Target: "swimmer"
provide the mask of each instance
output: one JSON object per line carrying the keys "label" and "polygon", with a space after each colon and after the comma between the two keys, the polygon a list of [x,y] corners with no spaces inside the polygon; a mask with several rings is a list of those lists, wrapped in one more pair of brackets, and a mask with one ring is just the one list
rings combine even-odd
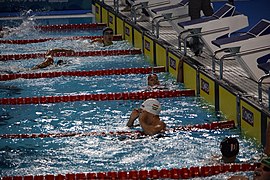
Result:
{"label": "swimmer", "polygon": [[261,162],[260,167],[256,168],[254,172],[254,177],[253,175],[254,180],[270,180],[270,157],[268,157],[261,160]]}
{"label": "swimmer", "polygon": [[128,123],[127,121],[127,126],[130,127],[134,127],[134,122],[138,117],[141,128],[142,126],[143,132],[147,135],[153,135],[164,132],[166,128],[166,124],[162,121],[160,120],[159,115],[159,114],[161,110],[161,106],[159,102],[155,99],[150,98],[143,102],[143,103],[139,109],[134,109],[131,114]]}
{"label": "swimmer", "polygon": [[0,38],[3,38],[4,36],[4,34],[2,26],[0,26]]}
{"label": "swimmer", "polygon": [[[253,177],[254,180],[270,180],[270,122],[268,122],[268,125],[266,131],[266,142],[264,152],[266,157],[262,158],[261,162],[260,160],[260,165],[259,167],[255,169]],[[248,177],[244,176],[233,176],[227,179],[230,180],[245,180],[249,179]]]}
{"label": "swimmer", "polygon": [[160,83],[158,79],[158,76],[155,74],[150,74],[147,79],[148,85],[148,86],[152,87],[160,85]]}
{"label": "swimmer", "polygon": [[[254,180],[270,180],[270,157],[268,157],[263,159],[262,159],[260,163],[260,166],[254,170],[253,179]],[[241,176],[235,175],[237,176],[231,176],[231,177],[227,179],[230,180],[248,180],[249,178],[245,176]]]}
{"label": "swimmer", "polygon": [[220,150],[222,154],[222,161],[225,163],[232,163],[236,162],[237,158],[236,158],[239,152],[239,144],[238,140],[234,137],[226,137],[220,144]]}
{"label": "swimmer", "polygon": [[161,85],[159,80],[157,74],[149,74],[147,78],[147,83],[148,87],[147,85],[147,90],[160,89],[168,89],[165,85]]}
{"label": "swimmer", "polygon": [[0,26],[0,38],[2,38],[8,35],[9,35],[12,30],[8,27],[4,27]]}
{"label": "swimmer", "polygon": [[[73,50],[61,49],[54,49],[47,51],[47,53],[45,55],[45,60],[39,64],[34,66],[30,69],[33,70],[45,68],[54,64],[54,60],[53,57],[55,53],[62,52],[71,53],[75,52]],[[66,64],[65,61],[61,60],[60,59],[57,63],[57,65],[61,65]]]}
{"label": "swimmer", "polygon": [[240,161],[237,158],[237,156],[239,152],[239,144],[238,140],[234,137],[225,137],[220,144],[220,149],[222,156],[214,156],[212,159],[212,161],[215,161],[217,163],[223,162],[224,163],[236,163]]}
{"label": "swimmer", "polygon": [[103,31],[103,38],[98,38],[93,40],[92,43],[98,42],[99,43],[103,44],[103,46],[108,46],[113,44],[113,29],[109,27],[106,27]]}

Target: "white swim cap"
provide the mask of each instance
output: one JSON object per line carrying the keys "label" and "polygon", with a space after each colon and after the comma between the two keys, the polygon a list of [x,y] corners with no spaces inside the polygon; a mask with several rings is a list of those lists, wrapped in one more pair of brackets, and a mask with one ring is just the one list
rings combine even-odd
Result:
{"label": "white swim cap", "polygon": [[145,100],[141,106],[140,108],[150,113],[155,115],[159,115],[159,114],[161,110],[161,106],[159,102],[156,99],[150,98],[146,100]]}

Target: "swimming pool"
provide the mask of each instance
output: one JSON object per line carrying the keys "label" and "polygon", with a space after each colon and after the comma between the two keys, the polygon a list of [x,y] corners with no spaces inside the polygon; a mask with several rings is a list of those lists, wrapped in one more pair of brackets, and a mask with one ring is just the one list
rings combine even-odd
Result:
{"label": "swimming pool", "polygon": [[[221,130],[211,131],[207,130],[170,132],[164,137],[159,138],[155,137],[136,138],[132,139],[127,136],[109,135],[105,136],[67,137],[58,138],[0,139],[0,177],[7,176],[14,176],[54,174],[63,174],[79,172],[96,172],[161,169],[166,169],[206,165],[212,164],[211,157],[219,153],[219,144],[224,137],[232,135],[239,138],[241,151],[238,157],[242,162],[247,162],[257,160],[261,150],[254,142],[241,136],[238,130]],[[83,132],[111,132],[140,130],[140,128],[130,129],[125,126],[132,108],[141,106],[142,100],[112,100],[110,101],[85,101],[22,105],[1,105],[1,118],[0,125],[2,134],[62,133]],[[146,83],[146,74],[129,74],[127,75],[120,75],[85,77],[67,77],[32,79],[18,79],[10,81],[0,82],[2,87],[17,87],[18,91],[13,92],[8,89],[1,90],[4,97],[17,97],[90,93],[127,92],[141,91],[145,89]],[[158,98],[162,105],[161,119],[171,128],[183,125],[210,122],[224,119],[222,114],[214,111],[214,108],[199,97],[177,97],[173,98]],[[45,71],[62,71],[106,69],[141,67],[148,67],[152,65],[141,55],[133,56],[93,57],[63,57],[72,63],[59,69],[55,67],[45,69]],[[52,48],[54,44],[82,50],[91,48],[84,45],[80,45],[81,41],[61,42],[53,42],[38,43],[29,47],[25,45],[11,46],[5,45],[4,53],[22,53],[26,51],[32,52]],[[13,70],[20,67],[28,68],[42,60],[40,59],[32,60],[8,61],[1,64],[6,67],[14,66]],[[186,88],[181,84],[175,83],[175,79],[166,73],[158,73],[160,80],[170,88],[181,89]],[[122,49],[133,48],[125,42],[116,42],[112,47]],[[68,36],[78,35],[78,33],[68,32]],[[222,175],[215,177],[219,180]]]}

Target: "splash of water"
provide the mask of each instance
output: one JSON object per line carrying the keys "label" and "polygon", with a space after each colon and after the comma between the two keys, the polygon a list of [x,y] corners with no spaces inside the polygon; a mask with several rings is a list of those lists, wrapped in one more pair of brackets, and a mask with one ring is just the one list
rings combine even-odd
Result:
{"label": "splash of water", "polygon": [[4,38],[10,39],[14,38],[28,38],[30,35],[33,39],[33,37],[38,37],[38,32],[35,28],[36,24],[37,25],[35,16],[31,13],[34,12],[30,9],[31,10],[21,12],[20,17],[22,18],[22,22],[19,26],[15,27],[4,26],[3,28]]}

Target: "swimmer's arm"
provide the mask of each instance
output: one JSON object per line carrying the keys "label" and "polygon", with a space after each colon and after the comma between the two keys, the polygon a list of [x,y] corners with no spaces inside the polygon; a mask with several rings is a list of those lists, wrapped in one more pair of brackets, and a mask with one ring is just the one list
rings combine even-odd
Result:
{"label": "swimmer's arm", "polygon": [[31,70],[33,70],[45,68],[51,65],[52,64],[54,63],[52,62],[53,63],[49,63],[45,61],[31,68]]}
{"label": "swimmer's arm", "polygon": [[267,156],[270,156],[270,123],[269,121],[267,128],[266,134],[266,138],[265,151],[264,151]]}
{"label": "swimmer's arm", "polygon": [[33,70],[39,69],[38,65],[37,65],[33,67],[30,69]]}
{"label": "swimmer's arm", "polygon": [[41,69],[42,68],[46,68],[48,65],[44,63],[40,63],[42,64],[39,64],[31,68],[31,70]]}
{"label": "swimmer's arm", "polygon": [[93,43],[98,42],[99,43],[103,43],[103,39],[101,38],[97,38],[92,41],[90,42]]}
{"label": "swimmer's arm", "polygon": [[134,122],[139,116],[139,110],[138,109],[134,109],[131,114],[128,122],[127,123],[128,128],[129,127],[133,127],[134,126]]}
{"label": "swimmer's arm", "polygon": [[238,175],[234,175],[236,176],[232,176],[226,180],[248,180],[248,178],[244,176]]}

